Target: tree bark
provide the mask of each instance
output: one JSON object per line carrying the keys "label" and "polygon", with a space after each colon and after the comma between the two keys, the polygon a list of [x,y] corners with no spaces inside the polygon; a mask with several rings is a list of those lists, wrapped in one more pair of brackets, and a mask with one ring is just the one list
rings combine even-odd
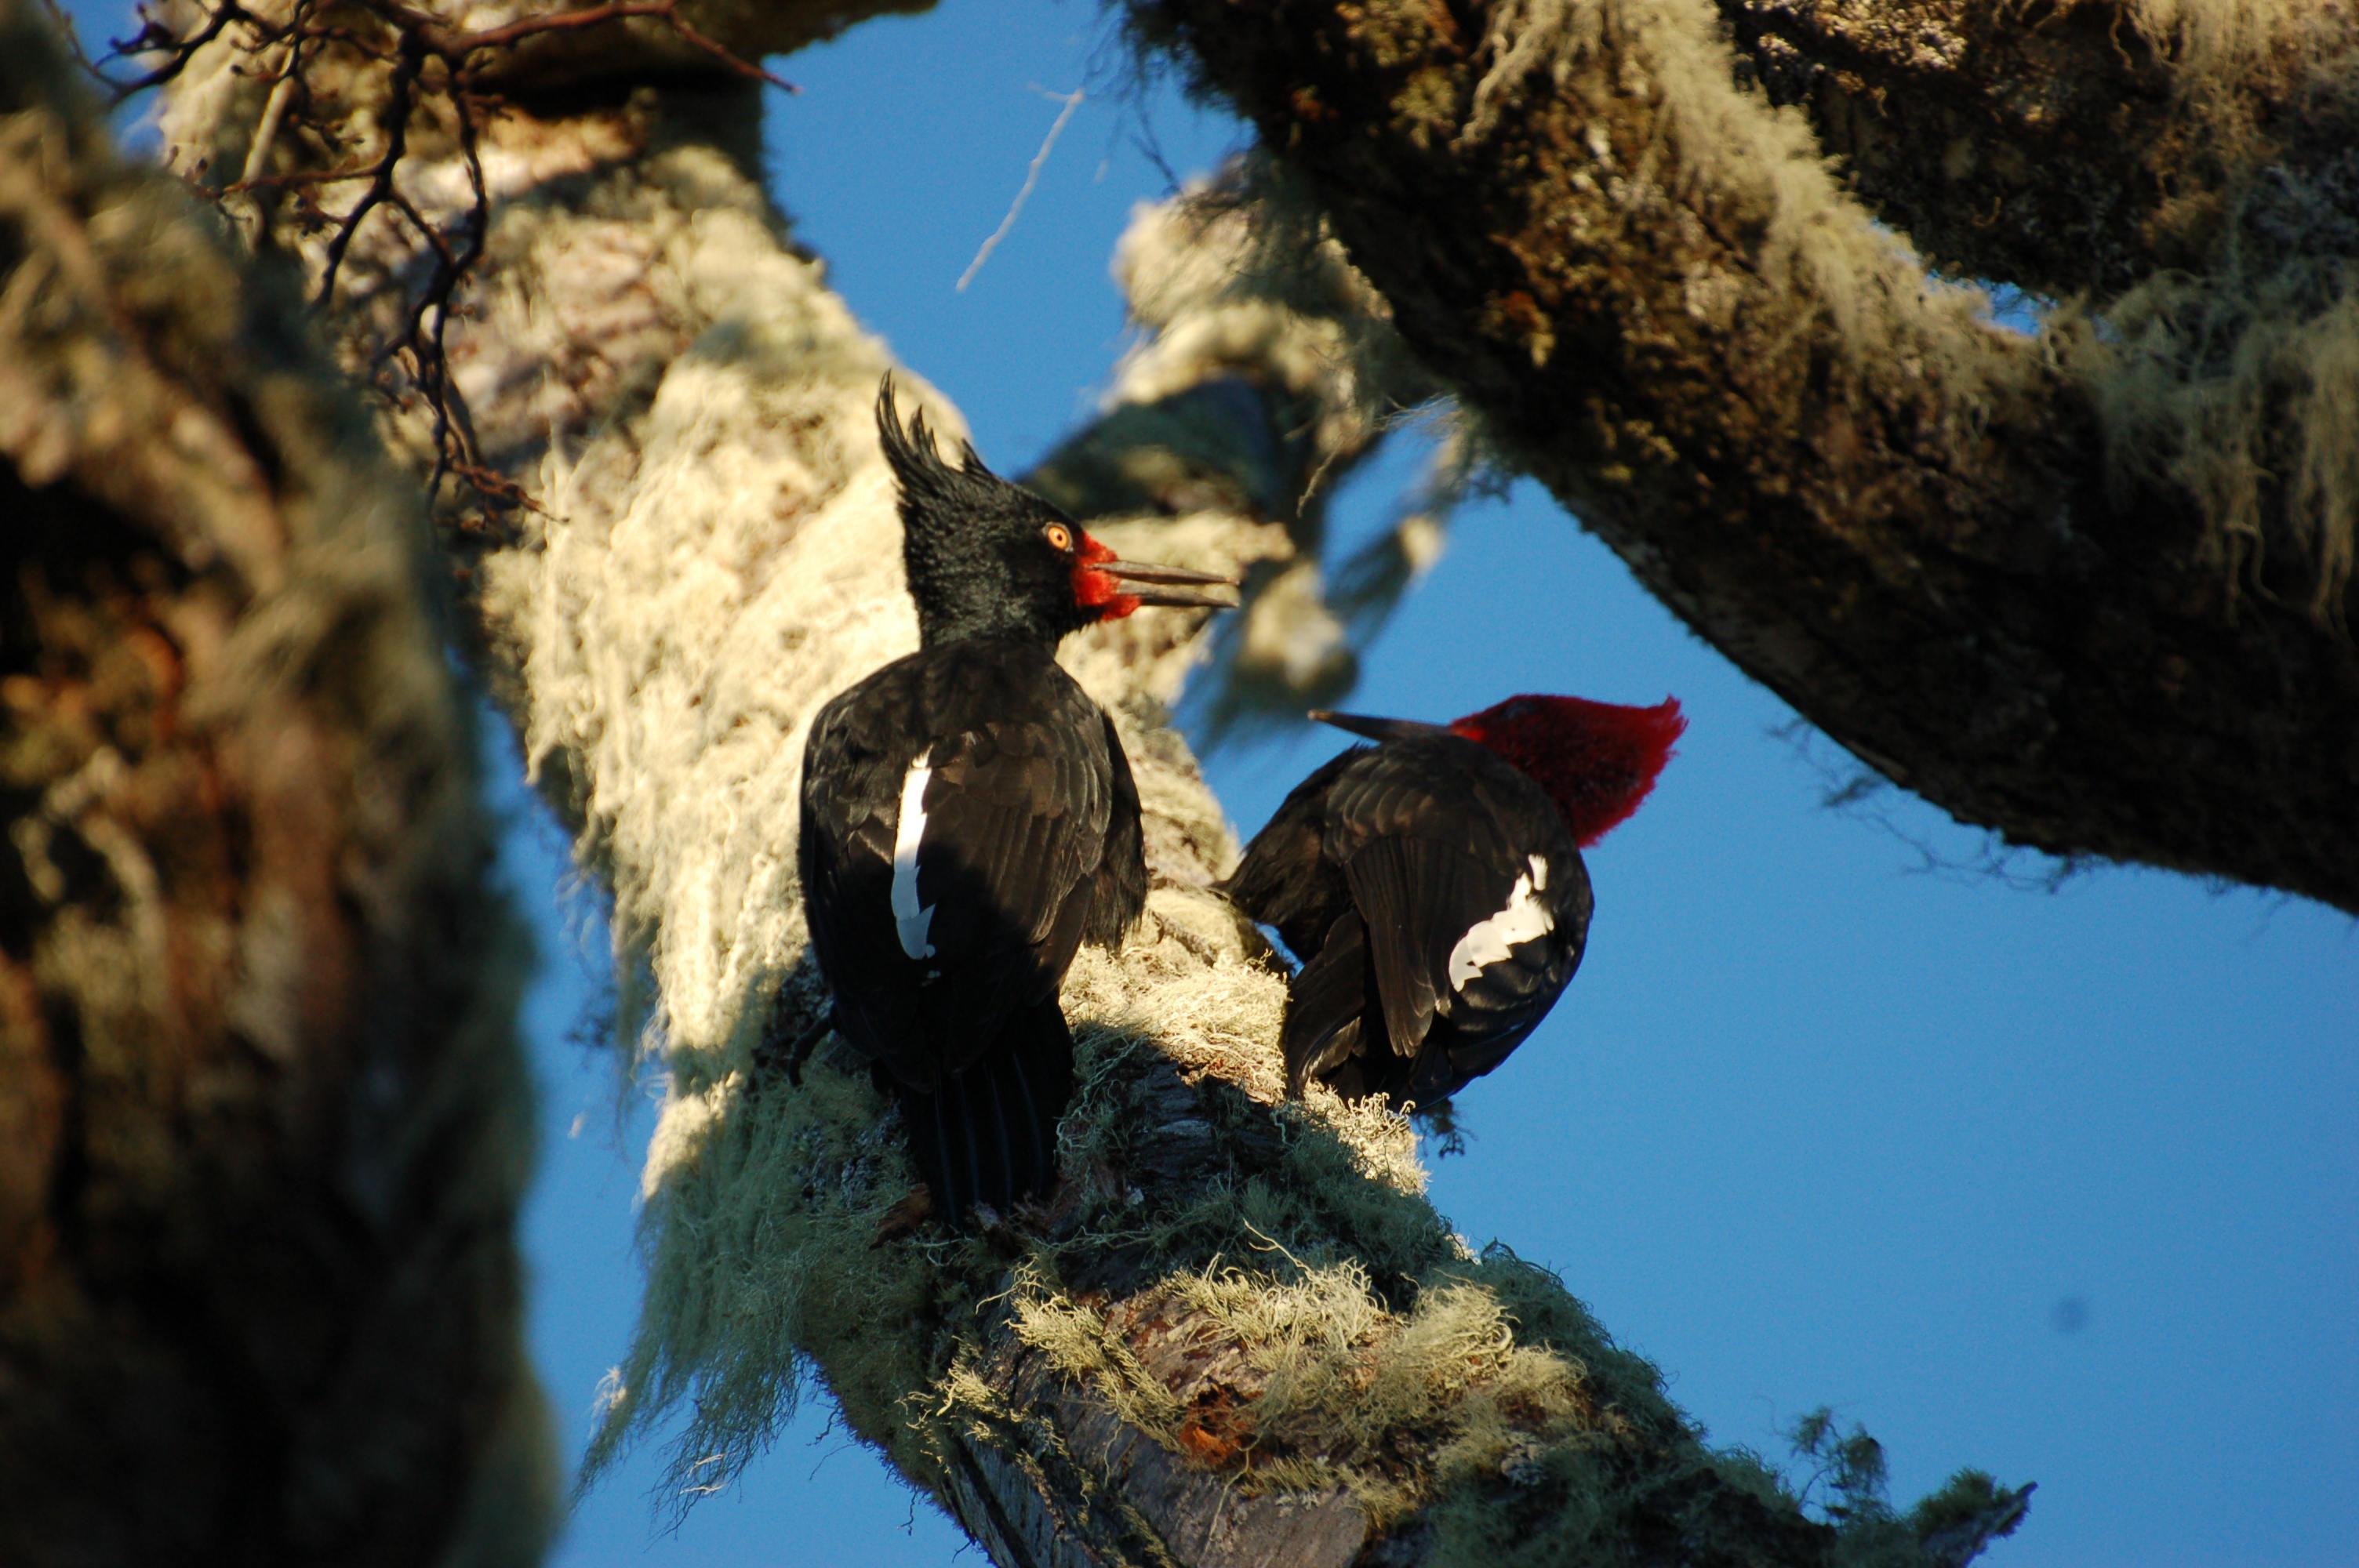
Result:
{"label": "tree bark", "polygon": [[117,161],[101,115],[29,5],[0,0],[0,1560],[14,1563],[524,1563],[540,1556],[552,1480],[542,1403],[522,1351],[515,1217],[530,1154],[530,1104],[512,1015],[527,954],[489,871],[467,729],[427,611],[423,516],[329,362],[305,344],[284,279],[255,269],[174,179]]}
{"label": "tree bark", "polygon": [[1719,8],[1737,44],[1736,64],[1776,103],[1803,107],[1827,155],[1842,159],[1850,184],[1879,218],[1904,231],[1950,275],[2002,281],[2041,295],[2116,297],[2164,268],[2207,270],[2216,262],[2237,194],[2273,167],[2321,174],[2323,163],[2346,160],[2354,138],[2347,93],[2337,90],[2354,39],[2349,19],[2329,5],[2291,5],[2267,15],[2244,7],[2096,3],[2015,10],[1949,0],[1905,0],[1865,7],[1803,0],[1723,0]]}
{"label": "tree bark", "polygon": [[[310,104],[344,104],[349,119],[265,137],[271,82],[242,74],[234,32],[190,63],[163,124],[183,168],[296,175],[383,151],[397,91],[415,91],[394,204],[349,240],[331,316],[348,363],[381,367],[434,241],[467,232],[471,155],[487,192],[486,249],[445,341],[479,454],[529,506],[462,492],[441,509],[444,549],[464,576],[463,626],[543,784],[576,828],[582,862],[613,890],[623,1032],[662,1057],[670,1086],[647,1166],[648,1298],[592,1465],[668,1407],[690,1411],[674,1464],[684,1495],[727,1483],[817,1373],[857,1432],[952,1511],[1001,1563],[1418,1563],[1507,1552],[1690,1563],[1961,1563],[2021,1516],[2025,1498],[1970,1474],[1904,1519],[1865,1495],[1842,1529],[1810,1518],[1755,1458],[1707,1450],[1645,1362],[1616,1348],[1557,1280],[1505,1254],[1472,1257],[1425,1202],[1408,1127],[1375,1108],[1282,1103],[1276,1039],[1285,985],[1258,940],[1205,886],[1235,855],[1228,827],[1163,711],[1201,652],[1193,622],[1144,615],[1073,641],[1067,663],[1117,719],[1146,810],[1150,917],[1117,957],[1084,953],[1067,983],[1083,1085],[1060,1136],[1066,1179],[1052,1206],[973,1232],[909,1227],[900,1133],[858,1065],[825,1050],[790,1087],[765,1047],[817,1015],[791,866],[800,746],[824,698],[914,643],[891,496],[870,413],[886,355],[830,292],[757,184],[755,89],[688,56],[650,83],[641,38],[584,28],[565,38],[560,81],[536,79],[529,50],[497,62],[503,106],[471,124],[440,55],[321,47],[306,67]],[[1093,525],[1124,549],[1212,567],[1288,559],[1310,484],[1369,438],[1344,376],[1394,387],[1376,353],[1304,353],[1316,316],[1277,319],[1258,345],[1129,382],[1114,410],[1043,476],[1082,511],[1146,490],[1163,516]],[[1265,461],[1207,460],[1217,483],[1140,477],[1136,408],[1171,409],[1224,379],[1336,416],[1279,421]],[[812,35],[829,20],[712,8],[694,25],[742,55]],[[266,207],[264,234],[321,277],[334,238]],[[434,462],[429,420],[415,404],[389,422],[422,475]],[[906,394],[954,438],[958,418],[906,375]]]}
{"label": "tree bark", "polygon": [[[2351,96],[2333,83],[2348,27],[2322,7],[2272,35],[2292,88],[2269,91],[2268,50],[2191,49],[2125,108],[2138,134],[2110,142],[2082,114],[2070,164],[2010,129],[2040,115],[2003,99],[2006,81],[2060,81],[2101,46],[2082,22],[2030,29],[2032,63],[1969,46],[1917,49],[1898,6],[1772,13],[1781,49],[1839,51],[1834,34],[1883,38],[1888,54],[1838,63],[1900,101],[1876,131],[1908,142],[1862,163],[1861,183],[1930,236],[1935,262],[2069,286],[2054,258],[2104,230],[2087,282],[2139,276],[2138,289],[2027,335],[1990,324],[1981,294],[1935,285],[1840,185],[1806,132],[1738,81],[1739,62],[1702,0],[1429,7],[1141,0],[1135,22],[1254,124],[1390,306],[1397,331],[1501,442],[1700,633],[1870,765],[1969,822],[2059,856],[2106,856],[2277,887],[2359,911],[2359,838],[2349,831],[2359,777],[2359,656],[2349,635],[2359,426],[2347,364],[2359,318],[2344,282],[2353,138],[2331,135]],[[1956,219],[1984,148],[2024,148],[2023,200],[2073,212],[2087,181],[2126,192],[2122,203],[1982,243]],[[2165,222],[2149,188],[2199,111],[2182,105],[2242,60],[2252,69],[2236,156],[2180,165],[2173,199],[2210,205],[2213,220]],[[1959,140],[1962,190],[1939,194],[1897,171],[1940,165],[1943,105],[1970,98],[1985,116]],[[2199,276],[2156,271],[2200,254]]]}

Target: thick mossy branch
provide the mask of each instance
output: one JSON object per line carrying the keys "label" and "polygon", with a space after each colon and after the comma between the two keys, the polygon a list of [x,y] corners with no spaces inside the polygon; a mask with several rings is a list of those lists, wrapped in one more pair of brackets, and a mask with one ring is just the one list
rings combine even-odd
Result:
{"label": "thick mossy branch", "polygon": [[2109,454],[2125,492],[2165,486],[2193,497],[2208,526],[2197,556],[2237,595],[2250,587],[2346,633],[2358,501],[2348,473],[2359,446],[2359,373],[2354,371],[2348,277],[2359,250],[2359,23],[2343,7],[2316,4],[2257,6],[2216,0],[2094,1],[2034,14],[1986,6],[1753,5],[1733,0],[1721,6],[1772,102],[1802,102],[1855,190],[1945,269],[2068,298],[2100,319],[2111,356],[2082,344],[2088,388],[2104,415]]}
{"label": "thick mossy branch", "polygon": [[2114,296],[2163,268],[2206,270],[2231,228],[2245,189],[2269,168],[2321,165],[2359,139],[2344,91],[2359,31],[2344,8],[2311,0],[2257,5],[2236,0],[2080,0],[2023,7],[1932,0],[1891,0],[1873,5],[1786,0],[1719,0],[1744,72],[1776,103],[1799,104],[1862,199],[1950,275],[1994,279],[2047,296]]}
{"label": "thick mossy branch", "polygon": [[[1172,1271],[1110,1322],[1032,1276],[1019,1276],[1014,1301],[1018,1338],[1048,1354],[1065,1377],[1089,1384],[1126,1421],[1178,1453],[1234,1472],[1248,1495],[1345,1487],[1376,1527],[1391,1525],[1427,1498],[1429,1489],[1487,1476],[1556,1442],[1590,1434],[1610,1441],[1629,1434],[1617,1400],[1593,1387],[1586,1367],[1553,1350],[1520,1343],[1496,1291],[1460,1273],[1420,1283],[1403,1314],[1386,1310],[1357,1257],[1321,1266],[1301,1263],[1246,1219],[1235,1239],[1265,1254],[1245,1267],[1217,1257],[1200,1271]],[[1222,1346],[1228,1362],[1174,1389],[1132,1347],[1131,1338],[1177,1336]],[[1418,1456],[1414,1468],[1399,1461],[1404,1447]]]}
{"label": "thick mossy branch", "polygon": [[2166,485],[2195,498],[2206,524],[2193,555],[2225,582],[2230,603],[2251,594],[2256,614],[2296,610],[2350,641],[2354,553],[2359,553],[2359,144],[2345,157],[2338,189],[2280,186],[2270,198],[2307,239],[2330,227],[2349,231],[2350,256],[2285,249],[2258,235],[2232,248],[2209,279],[2163,274],[2117,300],[2104,317],[2105,373],[2090,384],[2106,425],[2108,454],[2117,488],[2128,496]]}
{"label": "thick mossy branch", "polygon": [[101,116],[27,4],[0,0],[0,1561],[530,1563],[545,1547],[551,1477],[544,1412],[522,1346],[515,1220],[532,1146],[528,1079],[512,1024],[526,943],[490,879],[491,838],[475,800],[471,737],[434,630],[421,508],[386,463],[354,400],[303,332],[291,281],[245,256],[174,180],[116,157]]}
{"label": "thick mossy branch", "polygon": [[[1735,84],[1729,46],[1703,0],[1500,3],[1473,27],[1430,7],[1299,0],[1242,11],[1207,0],[1141,0],[1131,14],[1205,86],[1235,103],[1315,198],[1355,265],[1385,293],[1395,328],[1511,452],[1701,633],[1864,760],[1966,821],[2059,855],[2108,855],[2277,886],[2359,910],[2359,844],[2345,831],[2359,756],[2345,741],[2359,700],[2359,652],[2347,635],[2353,514],[2335,462],[2354,432],[2334,319],[2335,177],[2302,175],[2270,206],[2257,179],[2230,233],[2298,232],[2313,264],[2252,260],[2193,282],[2200,304],[2149,293],[2110,319],[2069,314],[2036,338],[1993,326],[1982,296],[1940,284],[1843,192],[1803,124]],[[2323,324],[2318,357],[2290,348]]]}

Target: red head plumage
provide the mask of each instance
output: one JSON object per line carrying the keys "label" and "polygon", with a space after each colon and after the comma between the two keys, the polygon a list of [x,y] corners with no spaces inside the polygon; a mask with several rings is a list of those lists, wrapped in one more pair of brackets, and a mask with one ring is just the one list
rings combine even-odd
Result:
{"label": "red head plumage", "polygon": [[1629,707],[1561,696],[1519,695],[1450,723],[1450,731],[1485,746],[1542,785],[1553,798],[1579,844],[1585,849],[1634,813],[1654,785],[1686,723],[1675,697],[1651,707]]}
{"label": "red head plumage", "polygon": [[1117,560],[1117,552],[1083,532],[1076,530],[1078,540],[1071,575],[1075,601],[1084,611],[1093,612],[1099,621],[1126,618],[1141,606],[1138,596],[1124,592],[1117,579],[1104,568],[1105,564]]}

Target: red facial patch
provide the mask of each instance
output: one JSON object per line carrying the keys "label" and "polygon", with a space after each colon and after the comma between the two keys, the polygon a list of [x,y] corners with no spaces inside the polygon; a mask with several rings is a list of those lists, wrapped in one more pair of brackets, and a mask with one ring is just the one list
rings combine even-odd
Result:
{"label": "red facial patch", "polygon": [[1451,731],[1485,746],[1541,784],[1554,800],[1579,844],[1585,849],[1634,813],[1650,791],[1687,724],[1675,697],[1648,708],[1614,705],[1568,697],[1527,695],[1516,697],[1451,722]]}
{"label": "red facial patch", "polygon": [[1122,591],[1117,579],[1098,568],[1100,564],[1119,558],[1115,551],[1078,529],[1077,558],[1071,573],[1072,589],[1077,606],[1096,612],[1096,620],[1124,619],[1139,608],[1139,600]]}

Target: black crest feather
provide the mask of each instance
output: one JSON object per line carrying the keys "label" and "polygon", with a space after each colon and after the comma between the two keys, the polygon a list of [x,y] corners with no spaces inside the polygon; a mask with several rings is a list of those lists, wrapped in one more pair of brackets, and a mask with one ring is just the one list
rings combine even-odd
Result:
{"label": "black crest feather", "polygon": [[905,518],[913,505],[938,506],[973,497],[973,484],[977,479],[994,486],[1004,482],[989,470],[971,443],[962,438],[958,446],[962,467],[954,470],[941,460],[937,436],[928,424],[922,408],[913,413],[905,427],[898,415],[894,378],[888,371],[881,380],[876,406],[876,420],[883,450],[899,485]]}
{"label": "black crest feather", "polygon": [[881,447],[897,482],[905,564],[923,640],[930,643],[951,637],[989,633],[1021,635],[1051,647],[1063,635],[1095,619],[1094,611],[1079,603],[1073,591],[1071,559],[1043,540],[1043,526],[1062,521],[1079,534],[1078,525],[1041,497],[993,473],[969,442],[960,441],[957,468],[943,460],[936,436],[920,410],[904,423],[898,413],[894,379],[888,374],[880,384],[875,413]]}

